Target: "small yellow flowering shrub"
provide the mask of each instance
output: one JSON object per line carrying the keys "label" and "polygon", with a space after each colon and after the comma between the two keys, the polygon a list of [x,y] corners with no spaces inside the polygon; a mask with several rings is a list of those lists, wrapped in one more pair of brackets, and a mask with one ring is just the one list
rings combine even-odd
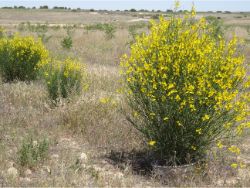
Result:
{"label": "small yellow flowering shrub", "polygon": [[0,70],[5,81],[22,80],[20,81],[32,80],[36,79],[38,75],[39,64],[41,64],[45,62],[48,56],[48,52],[40,40],[36,41],[33,37],[23,37],[16,35],[12,38],[5,38],[0,39]]}
{"label": "small yellow flowering shrub", "polygon": [[81,92],[82,88],[83,88],[82,81],[84,74],[84,65],[79,62],[73,59],[68,58],[64,61],[54,61],[47,65],[44,69],[44,75],[46,82],[48,90],[49,95],[52,100],[56,100],[59,98],[67,98],[70,94],[74,93],[78,93]]}
{"label": "small yellow flowering shrub", "polygon": [[131,47],[130,55],[124,55],[121,61],[122,69],[122,73],[125,77],[127,98],[132,113],[127,114],[128,119],[146,138],[151,148],[155,150],[161,160],[175,164],[183,164],[195,161],[203,158],[208,150],[219,141],[240,133],[249,126],[246,122],[246,118],[250,112],[246,105],[250,98],[248,90],[249,86],[249,78],[246,77],[246,68],[244,62],[244,57],[238,49],[238,40],[235,38],[227,42],[221,37],[216,38],[211,35],[214,28],[203,18],[195,21],[193,11],[191,15],[187,15],[183,18],[173,16],[168,20],[161,17],[159,22],[152,22],[151,30],[149,34],[138,37],[136,41]]}

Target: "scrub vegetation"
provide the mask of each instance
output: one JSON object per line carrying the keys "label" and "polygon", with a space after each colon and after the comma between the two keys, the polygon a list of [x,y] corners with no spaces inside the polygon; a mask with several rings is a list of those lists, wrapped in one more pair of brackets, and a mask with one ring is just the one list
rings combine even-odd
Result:
{"label": "scrub vegetation", "polygon": [[249,103],[249,85],[250,37],[249,29],[250,13],[217,12],[196,13],[194,8],[190,11],[170,10],[166,12],[154,12],[133,10],[129,11],[90,11],[62,9],[49,9],[45,6],[40,9],[3,8],[0,13],[0,186],[137,186],[250,186]]}

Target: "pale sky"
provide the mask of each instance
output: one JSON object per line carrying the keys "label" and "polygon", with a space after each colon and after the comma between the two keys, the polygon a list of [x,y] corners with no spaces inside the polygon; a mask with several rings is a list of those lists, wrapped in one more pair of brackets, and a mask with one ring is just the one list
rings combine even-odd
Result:
{"label": "pale sky", "polygon": [[[61,6],[75,8],[79,7],[85,9],[91,9],[89,8],[100,9],[114,10],[118,9],[122,10],[134,8],[137,9],[160,10],[173,9],[173,0],[114,0],[0,0],[0,7],[7,6],[20,6],[22,5],[27,7],[31,7],[35,6],[38,7],[42,5],[47,5],[51,8],[55,6]],[[181,0],[181,9],[186,9],[190,11],[193,1],[198,12],[199,11],[217,11],[219,10],[224,11],[228,10],[229,11],[250,11],[250,0]]]}

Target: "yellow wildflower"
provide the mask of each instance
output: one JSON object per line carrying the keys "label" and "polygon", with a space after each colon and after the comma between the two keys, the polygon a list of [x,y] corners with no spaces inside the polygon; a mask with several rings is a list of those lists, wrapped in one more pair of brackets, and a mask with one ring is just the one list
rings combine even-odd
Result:
{"label": "yellow wildflower", "polygon": [[102,97],[104,98],[100,98],[100,102],[104,104],[107,104],[110,100],[110,98],[106,97]]}
{"label": "yellow wildflower", "polygon": [[206,114],[202,117],[202,121],[205,121],[210,119],[210,116]]}
{"label": "yellow wildflower", "polygon": [[200,128],[198,129],[196,129],[196,133],[200,135],[202,134],[202,129]]}
{"label": "yellow wildflower", "polygon": [[176,95],[175,99],[178,101],[182,100],[181,99],[179,95]]}
{"label": "yellow wildflower", "polygon": [[178,9],[180,6],[180,1],[179,0],[175,0],[175,9]]}
{"label": "yellow wildflower", "polygon": [[154,146],[156,143],[156,141],[152,140],[147,143],[151,146]]}
{"label": "yellow wildflower", "polygon": [[246,168],[246,164],[242,162],[240,162],[240,168]]}
{"label": "yellow wildflower", "polygon": [[220,140],[217,144],[218,148],[220,149],[224,147],[221,141]]}
{"label": "yellow wildflower", "polygon": [[232,163],[231,166],[233,168],[237,168],[238,166],[238,164],[236,163]]}
{"label": "yellow wildflower", "polygon": [[167,117],[164,117],[163,120],[166,121],[170,118]]}
{"label": "yellow wildflower", "polygon": [[195,151],[196,150],[198,149],[196,147],[192,145],[191,148],[191,149]]}
{"label": "yellow wildflower", "polygon": [[180,121],[176,121],[177,125],[179,126],[183,126],[181,122]]}
{"label": "yellow wildflower", "polygon": [[138,112],[134,111],[133,115],[134,117],[138,117]]}
{"label": "yellow wildflower", "polygon": [[231,146],[227,149],[233,153],[237,154],[238,156],[240,153],[240,149],[237,147],[233,145]]}

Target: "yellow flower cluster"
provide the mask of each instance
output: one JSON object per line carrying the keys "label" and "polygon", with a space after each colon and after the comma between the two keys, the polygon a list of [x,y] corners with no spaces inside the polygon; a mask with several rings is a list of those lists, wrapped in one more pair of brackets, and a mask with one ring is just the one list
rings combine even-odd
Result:
{"label": "yellow flower cluster", "polygon": [[[188,107],[192,111],[196,111],[198,106],[212,106],[218,113],[222,109],[229,111],[236,108],[240,111],[243,110],[245,103],[235,103],[234,100],[239,93],[235,86],[243,80],[245,75],[246,71],[243,65],[244,57],[236,54],[237,39],[233,38],[228,44],[223,40],[215,41],[206,33],[201,36],[199,31],[207,27],[205,19],[202,19],[190,28],[181,27],[186,23],[179,18],[175,23],[175,31],[171,32],[172,22],[161,18],[159,23],[153,23],[152,31],[150,35],[138,38],[137,43],[131,47],[131,57],[123,56],[122,64],[125,69],[124,74],[126,75],[127,81],[130,85],[138,84],[138,90],[153,101],[158,100],[158,102],[174,101],[179,104],[179,112]],[[209,119],[209,115],[206,114],[202,119],[204,121]],[[245,118],[245,115],[240,114],[239,121]],[[178,31],[178,38],[175,36]],[[160,98],[158,97],[161,91]]]}
{"label": "yellow flower cluster", "polygon": [[0,64],[4,73],[3,73],[6,80],[20,79],[21,80],[30,80],[35,78],[41,65],[46,64],[48,56],[48,52],[40,40],[36,41],[33,37],[29,36],[30,37],[22,37],[17,34],[12,38],[2,38],[0,41],[0,54],[1,58],[0,60]]}
{"label": "yellow flower cluster", "polygon": [[149,147],[150,146],[154,146],[156,143],[156,141],[152,140],[148,142]]}
{"label": "yellow flower cluster", "polygon": [[83,64],[73,59],[69,58],[68,58],[64,61],[58,61],[60,60],[53,61],[44,68],[44,76],[47,83],[47,85],[50,97],[54,100],[60,97],[67,98],[70,93],[75,92],[80,92],[83,88],[82,82],[84,71],[85,73],[85,68]]}
{"label": "yellow flower cluster", "polygon": [[[183,144],[189,143],[184,138],[183,134],[192,134],[198,138],[192,140],[189,147],[198,152],[199,146],[195,140],[201,137],[208,140],[203,142],[208,145],[217,137],[233,129],[240,133],[248,126],[245,122],[249,112],[247,106],[250,96],[248,91],[250,79],[246,77],[246,68],[244,64],[244,56],[237,52],[237,47],[240,43],[235,36],[228,42],[221,37],[215,38],[210,34],[213,29],[204,18],[197,20],[194,19],[195,11],[193,8],[191,15],[187,15],[183,18],[173,16],[168,21],[162,16],[158,22],[152,21],[151,31],[148,35],[142,34],[131,47],[130,55],[124,55],[121,60],[122,72],[125,78],[127,84],[126,93],[131,107],[135,111],[143,118],[141,122],[137,124],[137,128],[143,132],[147,137],[152,138],[159,144],[159,147],[166,147],[166,145],[160,146],[161,141],[156,139],[163,139],[173,141],[174,139],[183,140]],[[179,142],[177,147],[181,147]],[[176,135],[170,136],[171,133]]]}
{"label": "yellow flower cluster", "polygon": [[1,45],[5,45],[9,47],[9,50],[14,51],[16,52],[15,56],[19,61],[30,60],[33,58],[33,55],[39,54],[42,60],[48,58],[48,52],[43,45],[41,40],[35,41],[33,37],[30,36],[26,37],[22,37],[18,35],[16,35],[11,39],[9,39],[5,38],[1,40]]}
{"label": "yellow flower cluster", "polygon": [[[237,56],[235,51],[237,39],[235,38],[227,45],[225,40],[215,41],[207,34],[200,35],[200,30],[207,27],[205,19],[202,19],[191,27],[191,29],[182,27],[184,23],[180,18],[174,23],[176,31],[170,32],[171,22],[161,17],[160,24],[153,23],[152,31],[150,35],[138,38],[137,43],[131,47],[131,57],[124,56],[122,63],[125,68],[125,74],[127,78],[127,82],[131,85],[136,83],[140,83],[139,90],[153,101],[157,98],[159,89],[162,92],[160,101],[164,103],[167,99],[174,100],[180,104],[179,108],[180,112],[183,108],[188,107],[195,112],[200,105],[213,106],[217,111],[224,107],[228,110],[232,109],[235,104],[231,104],[237,95],[239,91],[234,89],[236,84],[243,80],[245,75],[245,69],[243,65],[244,56]],[[178,39],[176,35],[174,32],[178,32]],[[198,102],[194,99],[198,97]],[[209,116],[206,115],[205,120]]]}
{"label": "yellow flower cluster", "polygon": [[229,147],[228,150],[232,152],[233,153],[234,153],[238,155],[240,154],[240,150],[237,146],[233,145]]}

